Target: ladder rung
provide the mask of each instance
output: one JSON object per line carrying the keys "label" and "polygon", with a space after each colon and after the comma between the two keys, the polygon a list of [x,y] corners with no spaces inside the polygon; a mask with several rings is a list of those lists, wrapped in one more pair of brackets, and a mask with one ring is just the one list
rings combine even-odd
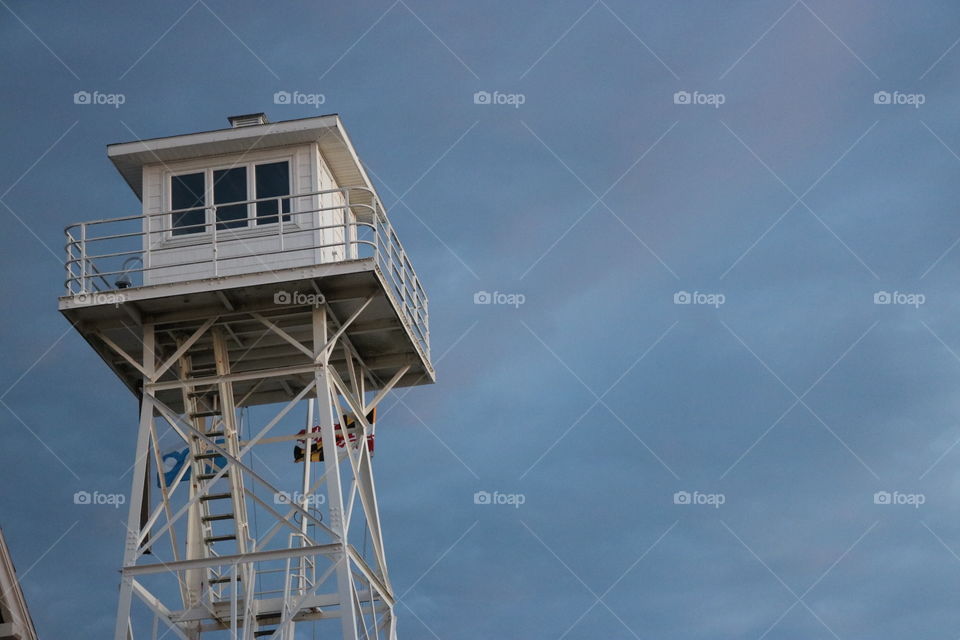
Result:
{"label": "ladder rung", "polygon": [[[204,474],[198,474],[197,479],[202,481],[205,480],[211,480],[216,477],[219,472],[214,473]],[[220,478],[229,478],[229,472],[225,472]]]}
{"label": "ladder rung", "polygon": [[209,438],[220,437],[224,436],[224,432],[222,431],[214,431],[210,432],[206,432],[203,434]]}
{"label": "ladder rung", "polygon": [[[224,577],[220,577],[209,580],[209,584],[219,584],[228,583],[232,582],[233,578],[228,576]],[[236,578],[237,581],[242,581],[242,575],[237,575]]]}
{"label": "ladder rung", "polygon": [[206,411],[192,412],[187,415],[191,418],[212,417],[221,415],[221,411],[212,410],[210,411]]}
{"label": "ladder rung", "polygon": [[223,541],[236,540],[236,535],[230,534],[231,535],[213,536],[205,538],[205,543],[210,543]]}
{"label": "ladder rung", "polygon": [[204,453],[198,454],[193,457],[196,459],[211,459],[222,456],[221,454],[216,452],[212,452],[210,453]]}
{"label": "ladder rung", "polygon": [[217,514],[205,516],[202,517],[202,521],[207,522],[233,519],[235,514],[229,513],[226,514]]}
{"label": "ladder rung", "polygon": [[201,496],[200,501],[210,501],[217,500],[233,498],[231,493],[221,493],[219,494],[210,494]]}

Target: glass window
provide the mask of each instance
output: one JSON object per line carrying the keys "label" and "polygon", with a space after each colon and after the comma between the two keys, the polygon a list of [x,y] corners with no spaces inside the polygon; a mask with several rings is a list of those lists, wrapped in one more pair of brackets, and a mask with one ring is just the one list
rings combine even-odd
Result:
{"label": "glass window", "polygon": [[172,235],[183,235],[204,232],[205,214],[204,208],[205,200],[204,195],[205,181],[203,172],[175,176],[171,177],[171,209],[178,212],[171,215]]}
{"label": "glass window", "polygon": [[240,166],[227,169],[215,170],[213,174],[213,188],[216,217],[218,230],[248,226],[248,204],[235,204],[224,206],[219,205],[229,203],[242,202],[248,200],[246,166]]}
{"label": "glass window", "polygon": [[[261,164],[255,166],[256,199],[271,198],[290,195],[290,184],[289,165],[287,161]],[[284,223],[290,220],[290,198],[284,198],[280,200],[272,200],[256,203],[256,216],[257,224],[276,223],[278,210],[282,206],[283,219]]]}

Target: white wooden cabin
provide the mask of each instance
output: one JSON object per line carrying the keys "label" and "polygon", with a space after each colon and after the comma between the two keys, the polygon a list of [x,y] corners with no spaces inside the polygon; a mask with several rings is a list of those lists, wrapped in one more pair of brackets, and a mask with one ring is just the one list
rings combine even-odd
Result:
{"label": "white wooden cabin", "polygon": [[[345,207],[343,187],[367,187],[370,183],[336,114],[269,124],[263,114],[230,117],[230,129],[109,145],[108,155],[143,204],[144,285],[261,271],[268,262],[270,269],[348,260],[357,257],[355,222],[372,216],[369,207]],[[352,194],[358,205],[371,199],[358,192]],[[279,225],[277,211],[282,207],[284,223]]]}

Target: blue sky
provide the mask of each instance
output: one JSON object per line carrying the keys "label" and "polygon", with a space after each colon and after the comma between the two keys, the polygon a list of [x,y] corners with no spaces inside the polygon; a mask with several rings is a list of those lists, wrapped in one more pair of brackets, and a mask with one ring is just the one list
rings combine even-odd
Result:
{"label": "blue sky", "polygon": [[[404,638],[942,638],[960,635],[960,523],[955,506],[960,484],[960,327],[955,321],[960,271],[960,128],[957,121],[960,8],[952,1],[752,1],[360,2],[329,6],[307,2],[30,2],[2,0],[3,93],[0,165],[3,370],[0,374],[0,518],[43,637],[103,637],[112,629],[123,534],[120,512],[73,504],[76,490],[128,491],[137,403],[55,310],[62,283],[62,228],[71,222],[136,213],[139,203],[105,157],[106,143],[220,128],[228,115],[265,110],[273,121],[338,112],[351,133],[429,294],[438,382],[389,403],[378,434],[378,493]],[[524,495],[520,508],[473,504],[477,490]],[[74,104],[77,90],[124,95],[122,106]],[[273,104],[277,90],[323,95],[321,106]],[[523,295],[522,306],[473,304],[480,291]],[[875,492],[885,492],[924,504],[876,504]],[[476,91],[513,104],[476,104]]]}

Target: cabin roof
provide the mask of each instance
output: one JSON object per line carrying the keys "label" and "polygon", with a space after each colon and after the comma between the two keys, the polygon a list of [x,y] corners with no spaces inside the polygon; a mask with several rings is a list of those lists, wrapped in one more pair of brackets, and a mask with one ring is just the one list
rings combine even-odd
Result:
{"label": "cabin roof", "polygon": [[360,161],[338,114],[329,114],[320,116],[255,125],[234,127],[180,135],[139,140],[108,145],[107,155],[139,199],[143,199],[142,168],[151,164],[164,164],[188,159],[314,142],[319,143],[320,151],[340,187],[362,186],[376,191]]}

